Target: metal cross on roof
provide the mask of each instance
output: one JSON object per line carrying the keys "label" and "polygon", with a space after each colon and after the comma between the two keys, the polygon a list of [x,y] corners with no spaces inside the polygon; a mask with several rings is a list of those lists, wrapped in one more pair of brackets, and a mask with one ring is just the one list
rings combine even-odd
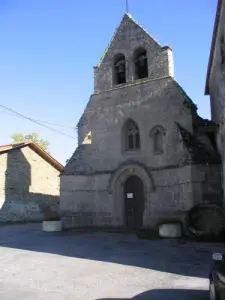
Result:
{"label": "metal cross on roof", "polygon": [[126,0],[126,13],[130,13],[129,12],[128,0]]}

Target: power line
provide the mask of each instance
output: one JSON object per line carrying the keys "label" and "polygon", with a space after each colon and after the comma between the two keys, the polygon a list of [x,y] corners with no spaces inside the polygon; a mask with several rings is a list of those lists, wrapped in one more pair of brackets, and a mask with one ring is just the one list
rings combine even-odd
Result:
{"label": "power line", "polygon": [[62,125],[61,124],[57,124],[49,122],[39,120],[33,119],[38,122],[47,124],[60,127],[69,129],[73,129],[74,131],[75,127]]}
{"label": "power line", "polygon": [[[53,123],[45,121],[35,119],[31,119],[38,122],[47,124],[60,127],[64,128],[73,129],[74,131],[75,127],[62,125],[60,124]],[[10,115],[15,116],[15,113],[6,112],[5,109],[1,111],[0,112],[1,113],[6,113]]]}
{"label": "power line", "polygon": [[48,126],[41,123],[40,122],[40,121],[35,120],[29,117],[27,117],[21,114],[16,111],[9,108],[5,106],[0,104],[0,107],[2,107],[7,110],[12,112],[18,116],[28,120],[39,125],[44,127],[50,130],[65,136],[72,139],[76,140],[77,139],[73,137],[62,132],[52,128]]}

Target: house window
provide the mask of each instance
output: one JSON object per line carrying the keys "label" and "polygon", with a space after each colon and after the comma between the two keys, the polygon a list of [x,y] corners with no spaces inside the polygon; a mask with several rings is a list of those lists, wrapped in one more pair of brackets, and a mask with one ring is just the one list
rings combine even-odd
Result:
{"label": "house window", "polygon": [[140,134],[138,125],[132,120],[128,120],[125,124],[123,130],[123,135],[124,147],[126,151],[132,150],[136,150],[140,149]]}
{"label": "house window", "polygon": [[156,126],[151,130],[150,135],[152,142],[152,149],[153,153],[158,154],[163,152],[163,138],[165,134],[165,131],[163,127],[159,126]]}
{"label": "house window", "polygon": [[120,54],[116,56],[114,63],[114,80],[115,84],[119,84],[126,83],[126,69],[125,56],[121,54]]}
{"label": "house window", "polygon": [[135,74],[135,79],[140,79],[147,78],[148,76],[148,66],[147,53],[145,49],[143,48],[139,48],[134,52],[134,56]]}

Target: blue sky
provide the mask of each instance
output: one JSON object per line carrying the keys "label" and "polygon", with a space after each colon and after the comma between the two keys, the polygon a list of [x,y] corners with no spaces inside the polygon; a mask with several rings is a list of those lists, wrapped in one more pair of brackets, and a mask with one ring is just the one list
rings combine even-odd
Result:
{"label": "blue sky", "polygon": [[[68,138],[31,122],[15,116],[0,107],[0,144],[11,142],[10,135],[17,131],[25,133],[36,132],[44,139],[50,140],[50,153],[63,164],[71,156],[77,145],[76,134],[74,128],[93,90],[93,67],[97,64],[114,32],[121,20],[125,11],[125,0],[88,0],[84,1],[72,0],[0,0],[0,104],[4,105],[34,119],[66,126],[62,127],[45,124],[74,138]],[[159,1],[141,0],[129,0],[130,13],[145,29],[163,45],[170,45],[173,49],[175,68],[175,77],[186,92],[198,106],[200,115],[206,118],[210,118],[210,111],[209,98],[204,95],[205,80],[215,15],[217,0],[181,0],[163,0]]]}

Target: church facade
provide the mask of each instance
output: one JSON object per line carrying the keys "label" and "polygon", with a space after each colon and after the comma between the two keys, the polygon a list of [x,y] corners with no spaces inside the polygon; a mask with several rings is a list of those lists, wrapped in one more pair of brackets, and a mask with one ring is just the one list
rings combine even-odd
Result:
{"label": "church facade", "polygon": [[183,221],[187,212],[195,205],[205,202],[212,202],[221,203],[222,196],[220,172],[220,158],[217,152],[214,136],[218,126],[213,122],[205,120],[198,116],[196,106],[174,78],[173,52],[169,46],[162,46],[137,23],[130,14],[125,14],[106,50],[98,65],[94,69],[94,90],[77,125],[78,131],[78,146],[65,167],[60,179],[60,209],[65,228],[94,226],[101,227],[119,227],[135,230],[145,228],[154,228],[164,221]]}

